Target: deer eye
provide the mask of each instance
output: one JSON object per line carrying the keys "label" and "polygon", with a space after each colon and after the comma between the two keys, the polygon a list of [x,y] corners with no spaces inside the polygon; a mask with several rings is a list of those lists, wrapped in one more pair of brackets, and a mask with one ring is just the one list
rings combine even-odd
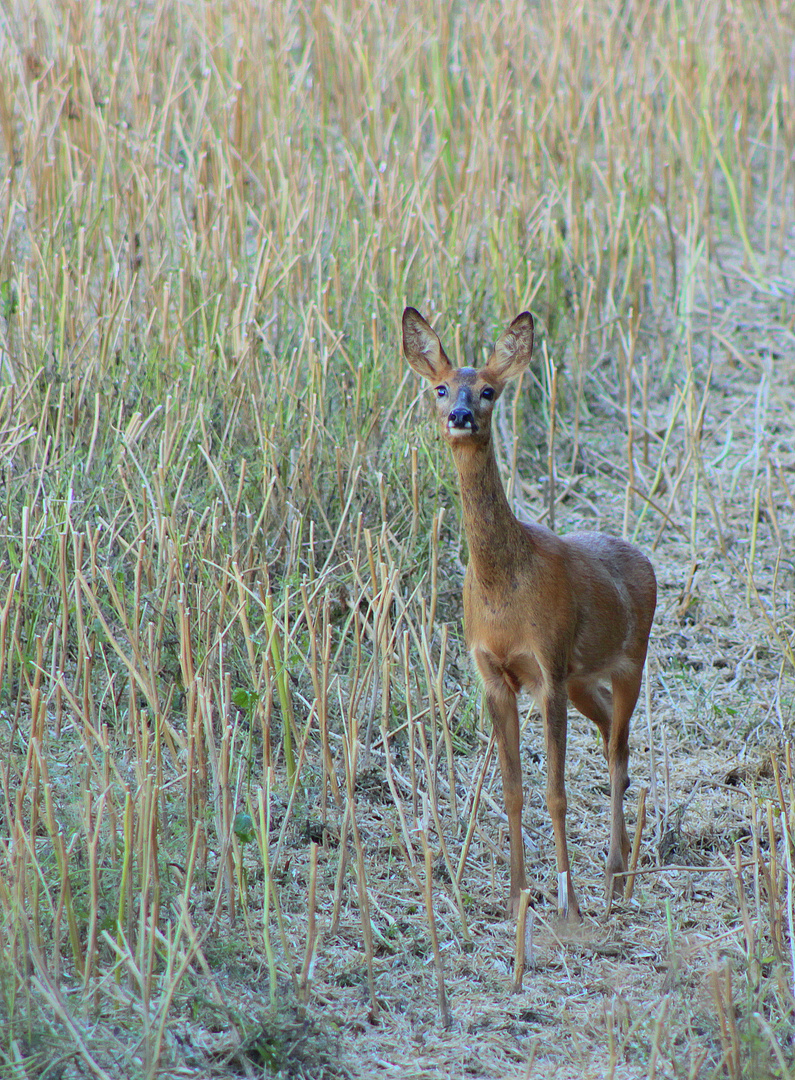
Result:
{"label": "deer eye", "polygon": [[441,385],[436,387],[437,398],[443,398],[447,396],[448,392],[446,385]]}
{"label": "deer eye", "polygon": [[486,385],[481,392],[481,398],[487,400],[493,400],[495,395],[494,388]]}

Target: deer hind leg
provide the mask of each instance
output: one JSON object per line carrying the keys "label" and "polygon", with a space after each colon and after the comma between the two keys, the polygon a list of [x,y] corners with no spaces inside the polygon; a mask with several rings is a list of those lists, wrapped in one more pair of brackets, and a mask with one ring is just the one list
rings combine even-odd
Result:
{"label": "deer hind leg", "polygon": [[519,720],[517,701],[518,685],[489,653],[477,649],[475,659],[484,681],[487,707],[490,715],[497,744],[510,842],[510,891],[508,907],[509,916],[518,916],[520,893],[526,886],[523,843],[521,821],[523,805],[523,788],[520,755]]}
{"label": "deer hind leg", "polygon": [[618,897],[623,893],[624,881],[623,873],[627,868],[627,861],[631,847],[625,823],[623,803],[625,793],[629,785],[628,768],[629,753],[628,742],[630,720],[638,698],[641,684],[642,670],[622,677],[615,676],[612,681],[613,715],[607,754],[611,785],[611,835],[606,870],[606,891]]}
{"label": "deer hind leg", "polygon": [[608,764],[611,787],[611,831],[606,870],[606,893],[619,896],[625,887],[622,874],[626,870],[630,844],[624,820],[623,801],[628,784],[628,743],[629,723],[637,698],[640,684],[634,674],[627,678],[613,680],[614,693],[610,693],[604,686],[572,681],[568,687],[569,697],[576,708],[597,725],[602,737],[604,752]]}
{"label": "deer hind leg", "polygon": [[547,805],[552,823],[555,841],[558,876],[558,911],[560,916],[571,921],[581,921],[579,906],[571,877],[566,832],[566,820],[567,802],[565,790],[565,765],[567,730],[567,697],[565,687],[553,687],[543,696],[542,705],[547,761]]}
{"label": "deer hind leg", "polygon": [[605,759],[609,761],[609,745],[613,711],[612,694],[602,685],[576,681],[572,679],[567,686],[568,696],[575,708],[583,715],[594,723],[599,730],[602,738]]}

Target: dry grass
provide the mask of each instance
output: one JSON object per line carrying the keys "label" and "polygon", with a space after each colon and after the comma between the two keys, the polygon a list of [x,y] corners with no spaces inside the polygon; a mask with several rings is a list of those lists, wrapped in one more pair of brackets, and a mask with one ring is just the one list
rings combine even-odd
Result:
{"label": "dry grass", "polygon": [[[793,15],[786,3],[396,3],[47,3],[6,2],[0,10],[0,532],[0,1073],[8,1078],[261,1076],[792,1077],[795,1056],[793,822],[793,612],[795,281]],[[459,637],[462,547],[452,466],[424,423],[398,345],[398,317],[407,301],[434,317],[463,360],[527,306],[541,331],[534,373],[501,408],[498,452],[517,512],[627,534],[653,555],[661,586],[647,691],[633,724],[631,794],[650,786],[635,896],[606,915],[600,888],[607,829],[606,775],[593,731],[573,716],[568,767],[570,840],[586,924],[572,937],[553,926],[554,851],[543,796],[542,737],[531,715],[524,736],[528,864],[535,875],[532,966],[513,996],[515,928],[501,917],[508,879],[499,780],[478,695]]]}

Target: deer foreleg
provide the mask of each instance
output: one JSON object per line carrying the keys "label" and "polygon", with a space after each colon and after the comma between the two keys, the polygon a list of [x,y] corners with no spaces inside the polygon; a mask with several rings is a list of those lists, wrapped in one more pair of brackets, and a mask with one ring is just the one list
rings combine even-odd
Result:
{"label": "deer foreleg", "polygon": [[502,681],[494,682],[486,686],[486,700],[496,739],[502,780],[504,801],[508,820],[510,847],[510,890],[508,908],[509,915],[514,916],[518,915],[520,893],[526,886],[521,818],[523,806],[523,789],[520,756],[518,707],[516,695]]}
{"label": "deer foreleg", "polygon": [[547,756],[547,778],[546,801],[552,823],[555,841],[558,876],[558,909],[560,917],[575,921],[580,921],[579,906],[572,882],[566,836],[566,820],[567,802],[565,788],[565,767],[567,728],[567,700],[565,688],[561,686],[552,690],[546,695],[543,703],[545,740]]}

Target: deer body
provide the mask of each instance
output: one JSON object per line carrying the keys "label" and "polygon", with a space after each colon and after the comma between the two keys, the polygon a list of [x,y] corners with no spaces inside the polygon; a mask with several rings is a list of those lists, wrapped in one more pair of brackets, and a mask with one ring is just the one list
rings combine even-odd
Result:
{"label": "deer body", "polygon": [[656,580],[650,561],[631,543],[602,533],[579,533],[560,537],[537,523],[520,523],[510,509],[499,474],[491,436],[492,408],[508,381],[530,362],[533,338],[532,316],[523,312],[500,338],[487,365],[480,370],[452,367],[435,332],[412,307],[403,316],[404,352],[411,367],[436,387],[437,415],[442,433],[452,450],[459,479],[469,559],[464,585],[464,622],[466,642],[482,678],[497,743],[509,829],[511,878],[509,909],[516,913],[520,891],[526,887],[521,821],[523,800],[517,696],[523,687],[533,693],[543,717],[547,760],[547,804],[554,830],[558,875],[558,905],[561,915],[579,919],[579,908],[571,877],[565,830],[566,800],[564,781],[568,700],[600,729],[611,780],[611,832],[606,871],[606,889],[620,892],[630,845],[624,821],[623,800],[628,783],[628,726],[639,692],[656,600]]}

